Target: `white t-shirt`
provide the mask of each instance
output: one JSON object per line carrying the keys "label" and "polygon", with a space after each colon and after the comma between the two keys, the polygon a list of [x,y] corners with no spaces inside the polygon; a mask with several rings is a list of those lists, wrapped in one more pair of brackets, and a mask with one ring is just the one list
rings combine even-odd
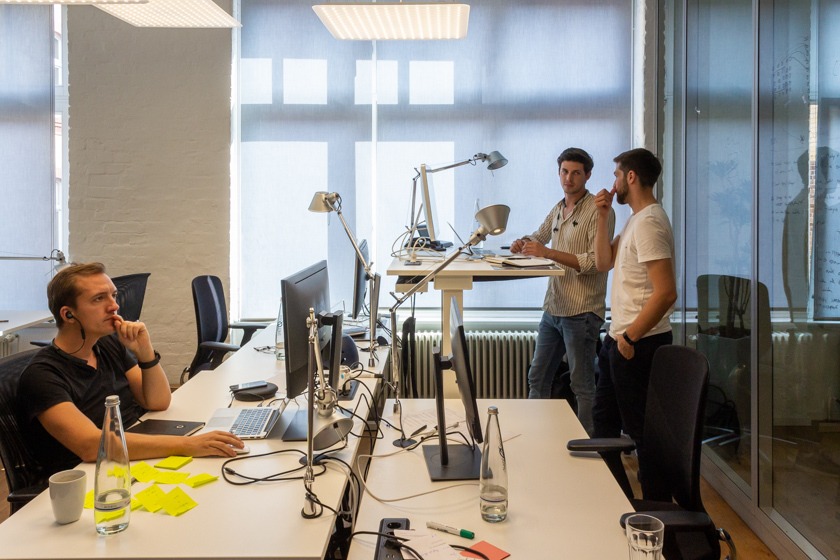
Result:
{"label": "white t-shirt", "polygon": [[[674,241],[670,221],[660,204],[651,204],[629,218],[620,235],[619,244],[614,267],[611,294],[611,315],[610,336],[614,339],[618,338],[636,318],[652,293],[653,287],[647,271],[646,262],[668,258],[674,267]],[[670,331],[669,315],[674,311],[673,305],[659,322],[649,331],[641,338]]]}

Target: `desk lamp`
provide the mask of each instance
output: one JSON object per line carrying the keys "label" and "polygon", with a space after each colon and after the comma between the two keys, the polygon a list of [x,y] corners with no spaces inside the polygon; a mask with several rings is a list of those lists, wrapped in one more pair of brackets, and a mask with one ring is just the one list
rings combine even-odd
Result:
{"label": "desk lamp", "polygon": [[341,208],[341,197],[337,192],[330,193],[323,191],[318,191],[314,195],[308,210],[312,212],[323,213],[336,212],[343,227],[355,251],[357,257],[362,264],[369,283],[368,293],[370,314],[369,333],[370,340],[369,353],[369,367],[374,367],[376,363],[375,355],[376,347],[376,328],[378,320],[377,314],[378,302],[371,301],[379,294],[380,275],[371,273],[372,263],[368,263],[364,257],[355,236],[345,221]]}
{"label": "desk lamp", "polygon": [[[313,450],[325,449],[334,445],[346,437],[353,427],[353,420],[342,415],[336,411],[338,398],[334,389],[330,387],[323,371],[320,353],[317,346],[317,333],[320,319],[316,319],[314,309],[310,308],[306,324],[309,331],[309,352],[307,406],[307,445],[306,468],[304,476],[304,482],[306,493],[302,516],[307,519],[320,516],[320,511],[317,507],[317,500],[312,491],[314,480],[313,463]],[[316,391],[314,385],[316,371],[318,376],[319,385]],[[317,409],[317,418],[314,416]]]}
{"label": "desk lamp", "polygon": [[57,271],[67,267],[68,265],[64,254],[61,250],[55,249],[49,255],[40,257],[36,256],[0,256],[0,260],[29,260],[52,261],[57,261],[53,268]]}
{"label": "desk lamp", "polygon": [[[399,367],[397,340],[397,318],[396,313],[399,307],[420,289],[431,281],[439,273],[461,255],[462,251],[485,240],[488,235],[499,235],[505,231],[510,211],[509,207],[505,205],[492,205],[484,208],[475,214],[475,220],[479,223],[479,227],[472,233],[468,241],[449,256],[437,267],[417,282],[399,298],[391,291],[391,295],[398,301],[389,309],[392,329],[391,362],[392,377],[394,382],[396,398],[394,409],[396,413],[400,413],[400,390],[401,374]],[[401,437],[393,442],[396,447],[407,447],[417,443],[412,440],[405,438],[405,434],[401,432]]]}
{"label": "desk lamp", "polygon": [[434,227],[430,217],[431,211],[429,207],[431,200],[428,183],[427,175],[467,164],[475,165],[479,161],[488,162],[487,169],[491,171],[499,169],[507,164],[508,160],[498,151],[493,151],[488,154],[480,153],[475,154],[472,158],[437,168],[428,168],[427,164],[422,164],[419,170],[415,168],[416,174],[413,179],[412,190],[411,215],[412,222],[410,226],[410,239],[408,243],[412,244],[415,233],[418,227],[419,213],[416,209],[417,181],[421,179],[422,186],[423,206],[426,210],[426,220],[430,238],[435,236]]}

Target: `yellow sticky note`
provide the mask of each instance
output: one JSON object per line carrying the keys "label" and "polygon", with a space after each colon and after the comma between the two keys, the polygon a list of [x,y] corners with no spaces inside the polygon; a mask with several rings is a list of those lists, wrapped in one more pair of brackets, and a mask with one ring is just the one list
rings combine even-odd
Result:
{"label": "yellow sticky note", "polygon": [[131,467],[131,473],[136,480],[140,482],[149,482],[155,479],[155,477],[159,471],[144,461],[140,461]]}
{"label": "yellow sticky note", "polygon": [[130,508],[132,512],[133,511],[141,507],[142,507],[142,503],[138,500],[132,496],[131,500],[131,504]]}
{"label": "yellow sticky note", "polygon": [[178,484],[183,482],[190,477],[190,473],[184,472],[170,472],[158,471],[155,477],[155,482],[161,484]]}
{"label": "yellow sticky note", "polygon": [[203,473],[190,477],[183,482],[193,488],[195,488],[214,481],[218,480],[218,476],[211,475],[206,473]]}
{"label": "yellow sticky note", "polygon": [[192,457],[182,456],[171,456],[167,458],[157,462],[155,465],[155,467],[164,469],[175,470],[179,469],[192,461]]}
{"label": "yellow sticky note", "polygon": [[107,474],[108,476],[118,478],[128,478],[130,475],[130,470],[123,468],[119,466],[115,466],[115,467],[109,470]]}
{"label": "yellow sticky note", "polygon": [[94,509],[94,490],[92,489],[86,493],[84,503],[84,509]]}
{"label": "yellow sticky note", "polygon": [[166,493],[157,485],[154,484],[135,494],[136,499],[144,508],[153,513],[161,509],[163,503],[166,497]]}
{"label": "yellow sticky note", "polygon": [[176,487],[167,494],[162,506],[165,512],[173,516],[178,516],[199,505],[195,501],[180,488]]}

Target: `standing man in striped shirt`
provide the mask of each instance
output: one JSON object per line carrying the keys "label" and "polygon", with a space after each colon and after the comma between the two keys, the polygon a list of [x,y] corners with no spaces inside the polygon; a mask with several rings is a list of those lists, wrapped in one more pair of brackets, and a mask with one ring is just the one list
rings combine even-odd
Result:
{"label": "standing man in striped shirt", "polygon": [[[595,266],[594,242],[597,224],[597,214],[593,197],[585,188],[594,164],[590,154],[579,148],[567,148],[557,158],[560,182],[565,196],[551,210],[537,231],[513,242],[511,252],[551,259],[565,270],[564,276],[551,276],[543,307],[544,311],[539,327],[535,351],[528,376],[529,386],[529,398],[550,398],[552,381],[565,354],[570,369],[571,389],[575,393],[579,419],[589,435],[593,433],[592,409],[595,391],[595,365],[596,347],[600,328],[604,322],[607,273],[598,272]],[[609,216],[610,233],[614,228],[615,218],[613,212]]]}

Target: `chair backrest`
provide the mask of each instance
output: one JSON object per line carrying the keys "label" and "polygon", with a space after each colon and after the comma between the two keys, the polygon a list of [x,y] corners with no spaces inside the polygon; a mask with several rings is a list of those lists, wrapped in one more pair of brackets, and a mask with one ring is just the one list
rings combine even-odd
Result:
{"label": "chair backrest", "polygon": [[229,324],[224,293],[221,281],[218,277],[210,275],[203,275],[192,279],[192,292],[196,317],[197,339],[197,351],[189,368],[190,378],[200,370],[208,368],[213,356],[213,351],[200,347],[203,342],[224,342],[228,335]]}
{"label": "chair backrest", "polygon": [[117,302],[120,307],[119,314],[125,319],[129,321],[139,321],[148,280],[150,273],[137,273],[114,277],[113,276],[112,280],[118,291],[117,296]]}
{"label": "chair backrest", "polygon": [[34,458],[25,444],[20,423],[21,417],[17,397],[17,389],[21,374],[39,349],[30,349],[0,359],[0,457],[5,468],[6,476],[10,492],[29,487],[45,484],[48,475],[40,464]]}
{"label": "chair backrest", "polygon": [[704,511],[699,488],[701,444],[704,412],[709,376],[709,365],[705,356],[696,350],[683,346],[669,345],[658,348],[653,358],[647,396],[643,437],[644,444],[643,471],[645,479],[642,485],[645,500],[676,501],[682,508],[693,511]]}

